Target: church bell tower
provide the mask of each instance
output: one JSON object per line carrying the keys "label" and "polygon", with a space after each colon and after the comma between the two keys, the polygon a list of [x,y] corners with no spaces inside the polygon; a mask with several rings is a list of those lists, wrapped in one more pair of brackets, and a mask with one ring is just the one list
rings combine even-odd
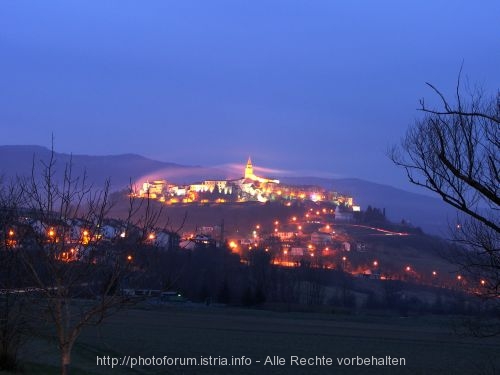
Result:
{"label": "church bell tower", "polygon": [[246,178],[244,179],[253,179],[254,177],[253,168],[251,160],[251,158],[249,157],[246,165],[244,177]]}

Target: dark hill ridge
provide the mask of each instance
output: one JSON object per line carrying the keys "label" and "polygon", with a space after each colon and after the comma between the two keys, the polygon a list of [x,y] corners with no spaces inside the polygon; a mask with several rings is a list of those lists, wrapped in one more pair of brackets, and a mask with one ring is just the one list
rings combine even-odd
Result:
{"label": "dark hill ridge", "polygon": [[[85,170],[90,183],[92,183],[96,186],[102,186],[105,181],[109,178],[114,189],[121,189],[129,184],[131,179],[134,183],[141,176],[154,173],[159,170],[164,170],[180,168],[185,169],[189,169],[190,167],[169,163],[152,160],[136,154],[109,155],[103,156],[79,155],[72,155],[55,152],[56,167],[55,168],[58,175],[62,174],[65,166],[71,161],[73,165],[73,175],[82,175]],[[46,148],[38,146],[0,146],[0,176],[7,178],[14,178],[17,176],[30,176],[34,160],[36,166],[42,168],[41,162],[47,163],[50,159],[51,155],[51,151]]]}
{"label": "dark hill ridge", "polygon": [[[332,179],[313,177],[285,177],[280,179],[284,183],[302,185],[316,185],[345,194],[353,196],[356,203],[365,208],[369,205],[381,208],[385,208],[389,219],[398,222],[404,219],[416,226],[420,226],[427,232],[435,234],[445,234],[448,226],[448,220],[454,218],[455,212],[438,199],[427,196],[409,192],[389,186],[352,178],[348,179]],[[73,175],[80,175],[87,171],[88,181],[98,187],[102,186],[105,180],[110,178],[112,189],[117,190],[122,189],[127,186],[130,182],[139,183],[148,179],[163,178],[176,183],[187,183],[210,178],[236,178],[225,171],[220,169],[188,166],[158,161],[134,154],[98,156],[82,155],[72,155],[61,153],[55,153],[56,169],[60,176],[63,172],[64,167],[71,159],[74,167]],[[38,146],[0,146],[0,175],[8,180],[20,176],[30,176],[34,159],[41,168],[40,161],[48,162],[51,153],[49,149]]]}

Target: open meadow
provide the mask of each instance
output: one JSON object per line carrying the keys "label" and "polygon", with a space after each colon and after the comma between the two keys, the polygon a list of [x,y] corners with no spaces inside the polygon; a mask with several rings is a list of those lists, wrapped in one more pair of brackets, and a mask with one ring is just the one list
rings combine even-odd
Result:
{"label": "open meadow", "polygon": [[[312,374],[472,374],[476,375],[497,374],[500,370],[500,338],[481,339],[457,336],[453,331],[453,321],[450,317],[418,316],[403,318],[393,316],[342,315],[329,313],[283,313],[259,310],[251,310],[186,303],[174,305],[145,305],[121,312],[110,318],[100,327],[87,330],[77,342],[74,352],[72,373],[77,374]],[[58,374],[57,348],[54,344],[38,339],[31,341],[21,354],[26,374]],[[196,358],[199,364],[203,359],[207,364],[195,366],[130,366],[138,357]],[[387,358],[405,358],[406,366],[339,365],[336,358]],[[230,362],[232,356],[252,365],[228,366],[220,365],[226,357]],[[290,365],[293,358],[313,358],[315,363],[311,365]],[[264,364],[268,356],[276,362],[274,355],[284,359],[285,365]],[[319,365],[316,358],[324,358],[333,360],[332,365]],[[110,367],[114,357],[120,365]],[[129,367],[120,364],[128,361]]]}

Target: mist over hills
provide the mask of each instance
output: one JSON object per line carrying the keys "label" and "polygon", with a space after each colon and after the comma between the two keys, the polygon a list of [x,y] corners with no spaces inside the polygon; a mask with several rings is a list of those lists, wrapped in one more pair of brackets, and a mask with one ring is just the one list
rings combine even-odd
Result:
{"label": "mist over hills", "polygon": [[[188,166],[154,160],[135,154],[97,156],[85,155],[72,155],[61,153],[54,153],[56,174],[60,179],[67,164],[72,163],[74,176],[82,176],[86,171],[88,182],[99,188],[109,178],[112,190],[121,190],[131,183],[140,183],[148,179],[163,178],[176,183],[188,183],[210,178],[217,179],[241,177],[242,171],[208,167]],[[456,217],[455,211],[439,199],[402,190],[388,185],[384,185],[354,178],[335,179],[314,177],[283,177],[279,179],[284,183],[302,185],[316,185],[345,194],[353,196],[356,203],[365,209],[369,204],[373,207],[385,208],[387,216],[390,220],[397,222],[405,220],[429,233],[442,235],[446,235],[449,221]],[[5,181],[13,180],[18,176],[30,176],[34,164],[37,177],[44,164],[50,160],[51,150],[40,146],[0,146],[0,176]]]}

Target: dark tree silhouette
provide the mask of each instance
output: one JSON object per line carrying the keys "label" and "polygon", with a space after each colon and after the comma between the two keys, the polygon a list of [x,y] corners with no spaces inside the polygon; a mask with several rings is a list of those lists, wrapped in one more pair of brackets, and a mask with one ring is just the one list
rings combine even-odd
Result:
{"label": "dark tree silhouette", "polygon": [[31,178],[21,178],[12,185],[7,185],[0,181],[0,234],[3,240],[0,244],[0,286],[4,291],[1,300],[0,317],[5,324],[0,323],[0,356],[5,354],[14,359],[18,345],[20,332],[28,311],[19,304],[30,298],[28,305],[34,312],[34,319],[46,317],[54,329],[61,360],[61,373],[65,375],[70,373],[72,348],[85,327],[99,324],[110,315],[129,305],[129,299],[122,291],[122,284],[134,271],[134,258],[129,252],[144,242],[159,216],[147,203],[145,209],[140,210],[132,204],[127,220],[111,224],[107,216],[110,206],[108,182],[99,190],[87,184],[85,176],[73,176],[71,163],[62,166],[62,176],[56,173],[55,151],[48,160],[40,165],[34,161]]}
{"label": "dark tree silhouette", "polygon": [[0,370],[15,371],[18,366],[18,351],[27,339],[31,330],[28,316],[29,308],[29,303],[22,293],[16,291],[25,285],[25,274],[23,274],[19,254],[16,250],[20,245],[22,234],[25,229],[23,225],[13,225],[17,218],[20,201],[20,194],[15,184],[7,184],[0,180],[0,297]]}
{"label": "dark tree silhouette", "polygon": [[424,115],[409,128],[400,145],[393,147],[388,153],[393,162],[405,170],[410,182],[438,194],[445,202],[458,210],[457,222],[452,225],[452,238],[461,244],[459,255],[455,254],[454,261],[460,266],[461,271],[468,274],[470,288],[480,296],[496,298],[500,296],[500,228],[499,211],[500,199],[499,195],[500,183],[500,91],[496,96],[486,95],[478,88],[462,90],[459,74],[454,100],[450,101],[433,85],[426,83],[440,100],[441,106],[437,108],[429,107],[422,98],[420,108]]}

